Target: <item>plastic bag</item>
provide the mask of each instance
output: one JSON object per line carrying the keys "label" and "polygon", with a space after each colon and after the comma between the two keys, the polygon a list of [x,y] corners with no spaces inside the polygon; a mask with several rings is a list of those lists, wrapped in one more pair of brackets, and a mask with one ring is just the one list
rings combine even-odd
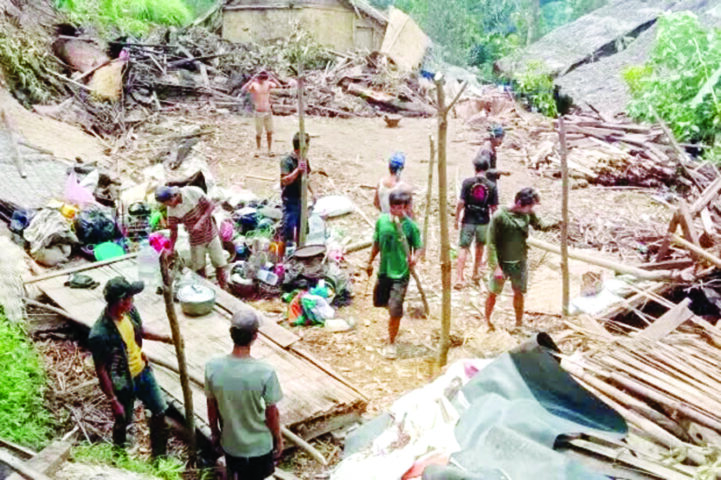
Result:
{"label": "plastic bag", "polygon": [[115,239],[118,235],[118,231],[115,221],[111,215],[97,208],[91,208],[82,211],[76,215],[76,218],[74,223],[75,231],[79,241],[83,244],[88,245],[94,245]]}
{"label": "plastic bag", "polygon": [[81,186],[74,171],[71,171],[66,180],[65,186],[64,197],[66,203],[82,206],[83,205],[96,203],[91,191],[86,188]]}

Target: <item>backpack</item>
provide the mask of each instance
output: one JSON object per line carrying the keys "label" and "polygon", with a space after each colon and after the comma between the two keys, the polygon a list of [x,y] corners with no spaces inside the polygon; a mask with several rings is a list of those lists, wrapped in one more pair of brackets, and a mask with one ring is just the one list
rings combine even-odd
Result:
{"label": "backpack", "polygon": [[484,213],[488,211],[491,192],[489,186],[479,177],[475,177],[475,179],[466,193],[464,200],[465,205],[468,210],[473,212]]}

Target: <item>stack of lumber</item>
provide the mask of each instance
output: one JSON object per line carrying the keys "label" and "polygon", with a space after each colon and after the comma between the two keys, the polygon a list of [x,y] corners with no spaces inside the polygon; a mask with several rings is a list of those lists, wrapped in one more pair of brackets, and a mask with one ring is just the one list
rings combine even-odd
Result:
{"label": "stack of lumber", "polygon": [[[677,154],[667,142],[665,132],[660,127],[639,125],[628,121],[605,121],[595,117],[592,113],[579,113],[564,116],[569,172],[572,177],[585,179],[591,183],[603,185],[629,185],[647,187],[668,186],[679,183],[691,188],[691,180],[677,175],[678,165]],[[534,129],[538,139],[538,145],[526,159],[527,165],[532,168],[549,172],[553,175],[560,175],[560,145],[555,127],[548,121]]]}
{"label": "stack of lumber", "polygon": [[[562,357],[562,366],[584,386],[621,414],[629,424],[631,435],[642,438],[646,442],[630,442],[625,446],[632,452],[632,458],[659,462],[665,455],[666,466],[673,471],[673,478],[697,478],[715,462],[715,453],[708,445],[718,445],[721,440],[721,354],[721,330],[695,316],[687,309],[687,300],[675,306],[649,326],[642,330],[619,324],[607,325],[612,330],[628,332],[633,329],[630,335],[613,335],[601,326],[586,328],[573,324],[568,324],[583,337],[583,347],[572,355]],[[669,451],[673,458],[669,465]]]}

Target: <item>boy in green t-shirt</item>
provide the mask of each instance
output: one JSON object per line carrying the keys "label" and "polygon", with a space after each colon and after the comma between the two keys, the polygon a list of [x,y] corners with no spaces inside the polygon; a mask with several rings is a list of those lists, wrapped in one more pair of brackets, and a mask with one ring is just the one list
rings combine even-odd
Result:
{"label": "boy in green t-shirt", "polygon": [[397,358],[397,350],[395,342],[403,312],[403,305],[411,270],[423,253],[420,232],[415,222],[408,217],[408,207],[411,202],[411,195],[405,190],[394,190],[389,197],[390,213],[380,215],[376,223],[371,254],[367,267],[368,276],[372,274],[374,258],[380,253],[378,276],[373,295],[374,307],[387,307],[389,312],[389,323],[388,327],[389,343],[381,353],[388,358]]}

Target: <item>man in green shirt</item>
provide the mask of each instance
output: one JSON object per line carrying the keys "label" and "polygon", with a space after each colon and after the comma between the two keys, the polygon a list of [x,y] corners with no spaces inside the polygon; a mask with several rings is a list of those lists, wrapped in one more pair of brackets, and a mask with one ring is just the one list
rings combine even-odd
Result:
{"label": "man in green shirt", "polygon": [[545,224],[540,221],[533,211],[534,207],[540,203],[540,195],[532,188],[528,187],[518,191],[513,206],[500,208],[493,216],[489,224],[487,240],[489,273],[488,287],[489,291],[485,306],[485,315],[490,329],[495,328],[490,320],[496,302],[496,298],[501,292],[506,279],[510,277],[513,293],[513,303],[517,328],[521,327],[524,308],[524,296],[526,292],[528,275],[527,268],[527,241],[530,225],[535,229],[544,231],[553,228],[556,224]]}
{"label": "man in green shirt", "polygon": [[389,323],[388,328],[389,342],[381,354],[391,359],[397,357],[397,349],[395,341],[403,314],[403,305],[411,270],[423,253],[420,232],[415,222],[408,217],[408,207],[411,201],[411,195],[406,190],[393,190],[389,196],[390,213],[381,214],[376,223],[371,254],[367,267],[368,276],[372,274],[374,258],[380,253],[380,261],[377,280],[374,290],[373,300],[376,307],[387,307],[389,312]]}
{"label": "man in green shirt", "polygon": [[207,400],[208,417],[214,446],[222,448],[226,459],[227,480],[263,480],[274,473],[274,461],[279,458],[283,450],[283,442],[277,405],[282,397],[280,385],[273,367],[250,356],[251,345],[258,335],[259,319],[255,310],[245,309],[235,313],[231,320],[230,335],[234,344],[231,354],[213,359],[205,365],[205,389]]}

